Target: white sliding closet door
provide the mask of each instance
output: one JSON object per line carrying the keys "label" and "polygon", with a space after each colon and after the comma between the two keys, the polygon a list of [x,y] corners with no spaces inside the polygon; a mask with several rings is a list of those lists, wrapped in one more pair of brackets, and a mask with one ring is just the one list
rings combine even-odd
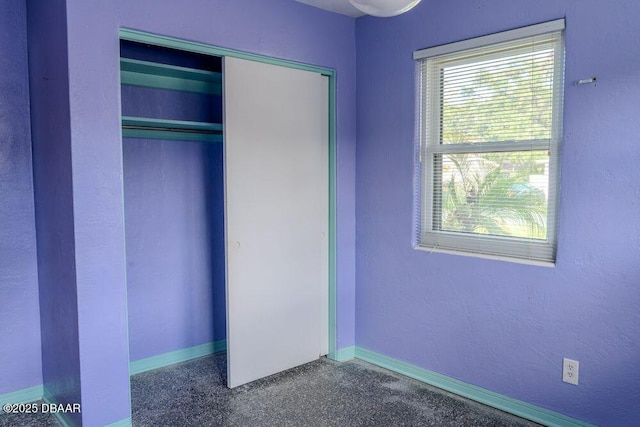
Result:
{"label": "white sliding closet door", "polygon": [[224,105],[226,226],[228,387],[234,387],[311,361],[327,353],[328,241],[328,79],[316,73],[228,57],[224,59]]}

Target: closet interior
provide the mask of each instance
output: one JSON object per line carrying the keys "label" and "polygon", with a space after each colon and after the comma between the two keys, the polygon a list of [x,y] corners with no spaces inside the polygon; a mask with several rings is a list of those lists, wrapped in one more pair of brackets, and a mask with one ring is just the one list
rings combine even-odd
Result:
{"label": "closet interior", "polygon": [[223,156],[222,133],[222,58],[128,41],[121,41],[121,90],[128,308],[131,374],[161,366],[167,355],[173,355],[173,361],[224,349],[226,339]]}

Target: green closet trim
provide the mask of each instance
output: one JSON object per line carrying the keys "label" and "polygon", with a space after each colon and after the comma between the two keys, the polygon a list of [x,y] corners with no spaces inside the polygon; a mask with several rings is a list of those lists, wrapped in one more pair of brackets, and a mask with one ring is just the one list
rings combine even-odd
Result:
{"label": "green closet trim", "polygon": [[131,418],[127,418],[110,424],[104,427],[130,427],[132,426],[132,422]]}
{"label": "green closet trim", "polygon": [[136,117],[128,116],[122,116],[122,126],[143,126],[167,129],[176,129],[211,132],[222,132],[223,128],[223,124],[204,122],[188,121],[153,118]]}
{"label": "green closet trim", "polygon": [[120,58],[121,80],[121,84],[145,87],[218,95],[222,94],[222,73],[151,62],[131,59],[127,58]]}
{"label": "green closet trim", "polygon": [[169,352],[143,359],[130,362],[129,367],[130,375],[135,375],[144,372],[179,363],[226,350],[226,340],[222,340],[214,341],[190,347]]}
{"label": "green closet trim", "polygon": [[337,341],[336,333],[337,321],[336,299],[337,253],[337,208],[336,204],[337,196],[337,159],[336,102],[336,83],[337,73],[334,69],[289,60],[281,59],[225,48],[213,46],[193,41],[189,41],[161,35],[131,29],[119,28],[119,39],[165,47],[208,55],[223,57],[234,57],[264,63],[319,73],[329,77],[329,216],[329,304],[329,358],[335,360]]}
{"label": "green closet trim", "polygon": [[355,356],[356,346],[348,346],[350,347],[342,348],[336,351],[336,360],[340,362],[342,362],[350,360],[354,358],[355,358]]}
{"label": "green closet trim", "polygon": [[[76,425],[68,413],[59,411],[51,413],[59,424],[65,427],[73,427]],[[44,387],[43,394],[43,399],[44,403],[51,405],[57,405],[61,404],[56,399],[52,393],[50,393],[46,387]],[[79,402],[71,402],[74,403],[81,403]]]}
{"label": "green closet trim", "polygon": [[336,74],[328,75],[329,81],[329,179],[329,234],[328,238],[329,252],[329,312],[328,316],[329,322],[329,349],[328,358],[336,361],[338,357],[337,350],[337,244],[337,146],[336,114]]}
{"label": "green closet trim", "polygon": [[122,137],[125,138],[151,139],[166,140],[186,141],[203,142],[220,143],[224,140],[222,135],[204,134],[181,132],[135,129],[122,129]]}
{"label": "green closet trim", "polygon": [[167,140],[197,141],[202,142],[222,142],[223,138],[221,133],[223,128],[222,124],[200,122],[136,117],[122,116],[122,137],[127,138],[160,139]]}
{"label": "green closet trim", "polygon": [[[28,403],[36,401],[42,399],[44,391],[43,385],[38,385],[27,388],[3,394],[0,394],[0,406],[7,404],[13,404]],[[2,413],[0,411],[0,416]]]}
{"label": "green closet trim", "polygon": [[178,39],[171,37],[144,32],[130,29],[119,28],[119,39],[141,43],[144,43],[197,53],[222,57],[227,56],[250,60],[258,62],[310,71],[331,76],[335,75],[335,71],[329,68],[307,64],[295,61],[273,58],[257,54],[249,53],[227,48],[217,47],[197,42]]}

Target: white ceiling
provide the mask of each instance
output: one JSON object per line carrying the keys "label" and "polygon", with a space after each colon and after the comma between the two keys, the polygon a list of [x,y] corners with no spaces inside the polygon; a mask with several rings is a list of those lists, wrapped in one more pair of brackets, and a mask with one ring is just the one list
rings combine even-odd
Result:
{"label": "white ceiling", "polygon": [[364,14],[353,6],[351,4],[348,0],[295,0],[295,1],[337,13],[353,17],[357,17],[364,16]]}

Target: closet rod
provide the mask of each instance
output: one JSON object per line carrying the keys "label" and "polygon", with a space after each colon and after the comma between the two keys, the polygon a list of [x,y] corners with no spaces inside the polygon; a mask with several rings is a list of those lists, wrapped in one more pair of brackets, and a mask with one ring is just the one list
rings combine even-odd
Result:
{"label": "closet rod", "polygon": [[185,129],[179,128],[159,127],[152,126],[130,125],[122,125],[122,129],[138,130],[159,131],[164,131],[184,133],[210,134],[213,135],[220,135],[223,133],[220,131],[213,130],[195,129]]}

